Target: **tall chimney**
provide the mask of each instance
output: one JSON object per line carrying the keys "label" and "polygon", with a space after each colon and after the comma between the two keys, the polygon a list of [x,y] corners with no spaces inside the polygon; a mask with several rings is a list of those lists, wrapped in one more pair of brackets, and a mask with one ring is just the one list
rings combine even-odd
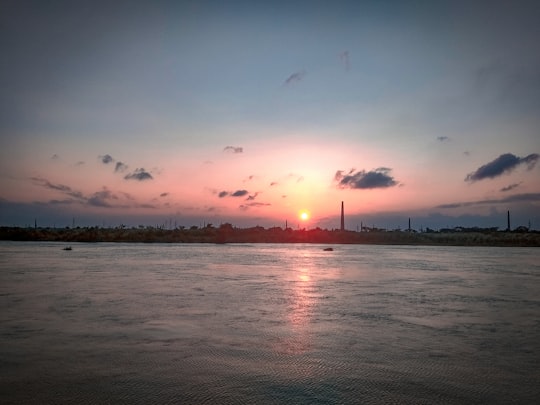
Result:
{"label": "tall chimney", "polygon": [[510,231],[511,230],[510,221],[510,212],[508,209],[507,214],[507,231]]}
{"label": "tall chimney", "polygon": [[345,230],[344,213],[344,203],[342,200],[341,205],[341,228],[340,226],[341,231],[343,231]]}

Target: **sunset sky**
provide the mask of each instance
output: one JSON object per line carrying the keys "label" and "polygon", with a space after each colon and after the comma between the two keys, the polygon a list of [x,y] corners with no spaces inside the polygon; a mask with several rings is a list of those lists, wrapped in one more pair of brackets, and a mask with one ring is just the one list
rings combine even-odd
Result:
{"label": "sunset sky", "polygon": [[[406,229],[409,216],[413,227],[482,226],[506,227],[506,211],[512,212],[512,226],[529,225],[540,230],[540,9],[533,1],[337,1],[269,2],[247,1],[6,1],[0,3],[0,225],[76,226],[97,225],[193,225],[231,223],[236,226],[277,226],[338,228],[341,200],[345,203],[347,229],[355,230],[362,225]],[[307,221],[299,218],[302,211],[310,213]]]}

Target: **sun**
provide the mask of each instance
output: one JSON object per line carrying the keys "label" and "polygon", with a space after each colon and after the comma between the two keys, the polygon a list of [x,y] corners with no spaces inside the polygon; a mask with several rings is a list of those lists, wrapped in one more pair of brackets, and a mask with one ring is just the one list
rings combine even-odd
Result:
{"label": "sun", "polygon": [[300,212],[299,216],[302,221],[306,221],[308,220],[310,216],[308,211],[303,210],[303,211]]}

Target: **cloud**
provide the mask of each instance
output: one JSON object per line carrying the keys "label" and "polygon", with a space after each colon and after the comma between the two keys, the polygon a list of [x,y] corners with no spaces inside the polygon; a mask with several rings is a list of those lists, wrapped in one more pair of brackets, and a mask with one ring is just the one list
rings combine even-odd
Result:
{"label": "cloud", "polygon": [[218,197],[221,198],[228,197],[226,196],[233,197],[242,197],[247,195],[250,193],[246,190],[242,189],[243,190],[238,190],[233,192],[227,191],[222,191],[218,193]]}
{"label": "cloud", "polygon": [[522,158],[516,156],[510,153],[506,153],[501,155],[494,160],[480,167],[475,171],[467,175],[464,181],[473,182],[485,179],[498,177],[504,173],[508,173],[515,169],[519,164],[527,164],[529,170],[533,168],[540,156],[535,153]]}
{"label": "cloud", "polygon": [[59,155],[55,154],[51,156],[51,160],[58,160],[60,159]]}
{"label": "cloud", "polygon": [[278,185],[280,183],[276,182],[271,182],[270,185],[271,187],[274,186]]}
{"label": "cloud", "polygon": [[340,56],[340,59],[344,66],[346,71],[349,71],[350,67],[350,64],[349,51],[346,50],[346,51],[341,52],[339,56]]}
{"label": "cloud", "polygon": [[434,208],[449,209],[455,208],[468,207],[478,205],[485,205],[506,203],[525,202],[540,202],[540,193],[527,193],[523,194],[517,194],[503,198],[499,199],[490,199],[465,202],[454,203],[438,205]]}
{"label": "cloud", "polygon": [[74,165],[77,166],[81,166],[85,164],[85,162],[83,161],[79,161]]}
{"label": "cloud", "polygon": [[111,192],[111,191],[107,189],[102,190],[97,192],[92,195],[92,196],[88,198],[87,203],[92,206],[99,207],[112,207],[112,205],[107,201],[112,200],[116,200],[119,198]]}
{"label": "cloud", "polygon": [[440,136],[436,138],[438,141],[442,142],[449,141],[450,139],[449,137],[445,136]]}
{"label": "cloud", "polygon": [[246,198],[246,201],[250,201],[255,200],[255,198],[260,194],[257,192],[253,195],[248,196],[248,198]]}
{"label": "cloud", "polygon": [[301,70],[292,74],[286,79],[284,83],[285,85],[289,85],[295,82],[299,82],[300,81],[304,78],[307,73],[305,70]]}
{"label": "cloud", "polygon": [[239,206],[240,209],[245,211],[252,207],[261,207],[272,206],[270,205],[272,204],[268,203],[252,202],[254,203],[249,203],[243,204]]}
{"label": "cloud", "polygon": [[99,159],[103,162],[101,163],[108,164],[114,162],[114,158],[108,154],[101,156],[100,154]]}
{"label": "cloud", "polygon": [[161,193],[160,196],[161,197],[166,197],[170,194],[167,192],[163,192],[165,193]]}
{"label": "cloud", "polygon": [[121,172],[119,173],[126,171],[128,167],[127,165],[119,161],[118,161],[115,166],[115,172]]}
{"label": "cloud", "polygon": [[124,175],[124,179],[129,180],[135,180],[139,181],[152,180],[153,178],[151,174],[147,172],[146,172],[144,168],[138,168],[132,173],[130,173],[125,176]]}
{"label": "cloud", "polygon": [[246,190],[238,190],[231,194],[229,194],[233,197],[240,197],[244,196],[248,194],[248,191]]}
{"label": "cloud", "polygon": [[355,172],[352,168],[346,175],[343,170],[338,170],[333,178],[338,184],[338,188],[361,189],[385,188],[395,186],[398,184],[390,174],[391,169],[382,167],[368,172],[364,170]]}
{"label": "cloud", "polygon": [[514,189],[520,186],[522,184],[520,183],[514,183],[500,189],[501,192],[506,192]]}
{"label": "cloud", "polygon": [[45,188],[53,190],[59,191],[73,198],[80,199],[85,199],[82,193],[78,191],[74,190],[70,187],[66,185],[60,184],[54,184],[45,179],[34,177],[30,179],[37,184]]}
{"label": "cloud", "polygon": [[225,152],[230,152],[236,154],[243,153],[243,147],[230,146],[226,146],[223,150]]}

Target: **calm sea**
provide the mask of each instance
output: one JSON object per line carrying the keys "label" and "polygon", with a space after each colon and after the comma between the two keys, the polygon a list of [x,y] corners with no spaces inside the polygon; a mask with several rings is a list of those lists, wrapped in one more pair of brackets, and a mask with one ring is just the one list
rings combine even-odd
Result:
{"label": "calm sea", "polygon": [[74,244],[72,251],[63,251],[64,243],[0,242],[0,403],[9,403],[244,404],[449,403],[540,403],[540,248],[437,247],[334,245],[334,251],[324,251],[322,245],[241,244],[237,245],[166,244]]}

